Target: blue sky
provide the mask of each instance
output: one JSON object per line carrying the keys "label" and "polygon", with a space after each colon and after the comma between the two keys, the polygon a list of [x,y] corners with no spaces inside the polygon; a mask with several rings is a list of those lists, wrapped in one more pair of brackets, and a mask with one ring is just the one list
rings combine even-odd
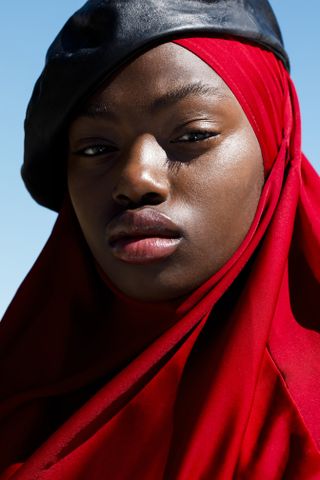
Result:
{"label": "blue sky", "polygon": [[[1,69],[0,82],[1,101],[0,120],[1,144],[0,211],[3,226],[0,237],[0,319],[19,285],[36,259],[49,235],[56,216],[53,212],[37,205],[25,190],[19,172],[23,156],[23,122],[26,108],[34,83],[41,71],[47,48],[65,21],[84,2],[77,0],[57,0],[50,2],[35,0],[19,0],[3,3],[0,34]],[[305,152],[320,173],[320,143],[319,124],[320,98],[319,89],[320,67],[320,31],[319,27],[320,9],[320,0],[309,0],[302,5],[299,0],[272,0],[271,3],[277,15],[291,60],[293,78],[296,84],[301,104],[303,124],[303,144]]]}

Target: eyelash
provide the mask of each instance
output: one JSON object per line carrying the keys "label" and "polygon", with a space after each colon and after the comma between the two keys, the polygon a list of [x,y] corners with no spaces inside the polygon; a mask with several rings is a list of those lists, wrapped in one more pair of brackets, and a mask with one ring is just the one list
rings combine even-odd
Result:
{"label": "eyelash", "polygon": [[[207,131],[190,131],[181,136],[176,140],[175,140],[170,143],[196,143],[208,140],[209,139],[218,135],[218,133],[217,132]],[[188,136],[192,136],[196,137],[203,136],[203,138],[194,138],[191,140],[181,140],[182,138]]]}
{"label": "eyelash", "polygon": [[[81,155],[87,157],[93,157],[107,154],[108,153],[112,153],[116,151],[116,147],[112,147],[108,145],[102,144],[94,144],[96,145],[91,145],[84,148],[75,152],[77,155]],[[89,150],[99,150],[95,153],[85,153]]]}
{"label": "eyelash", "polygon": [[[189,144],[202,142],[208,140],[213,137],[215,137],[219,134],[217,132],[207,131],[192,131],[184,134],[171,142],[175,144],[180,143]],[[117,148],[110,145],[102,144],[93,144],[75,152],[78,155],[89,157],[94,157],[102,155],[107,155],[105,154],[116,152]],[[95,150],[99,150],[94,153],[87,153],[88,150]],[[183,137],[188,137],[189,135],[189,139],[182,140]],[[191,140],[190,137],[194,137]]]}

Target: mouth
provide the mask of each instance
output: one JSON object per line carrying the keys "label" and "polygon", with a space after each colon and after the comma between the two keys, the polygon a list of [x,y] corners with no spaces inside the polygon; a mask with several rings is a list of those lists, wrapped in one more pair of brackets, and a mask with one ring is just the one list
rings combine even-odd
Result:
{"label": "mouth", "polygon": [[182,234],[180,229],[165,215],[150,208],[143,208],[142,210],[136,211],[128,211],[111,221],[107,228],[108,242],[114,257],[123,262],[134,264],[145,264],[157,262],[166,258],[174,253],[182,239]]}
{"label": "mouth", "polygon": [[110,244],[113,255],[120,260],[133,264],[141,264],[152,263],[163,259],[171,255],[176,249],[182,238],[154,237],[136,237],[124,237]]}

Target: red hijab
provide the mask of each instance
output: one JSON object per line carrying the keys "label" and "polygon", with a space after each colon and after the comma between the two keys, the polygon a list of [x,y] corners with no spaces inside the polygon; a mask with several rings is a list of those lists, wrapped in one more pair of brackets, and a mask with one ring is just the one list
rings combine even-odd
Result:
{"label": "red hijab", "polygon": [[62,209],[46,246],[16,295],[3,320],[0,333],[2,361],[0,420],[0,479],[91,480],[158,480],[298,479],[308,480],[320,478],[320,340],[319,336],[320,228],[320,183],[317,175],[301,152],[300,114],[295,89],[281,62],[271,53],[256,46],[230,39],[200,39],[181,40],[177,42],[201,58],[223,78],[242,106],[259,140],[264,160],[266,181],[254,220],[243,243],[223,268],[185,299],[167,304],[156,304],[133,301],[111,287],[94,263],[69,203]]}

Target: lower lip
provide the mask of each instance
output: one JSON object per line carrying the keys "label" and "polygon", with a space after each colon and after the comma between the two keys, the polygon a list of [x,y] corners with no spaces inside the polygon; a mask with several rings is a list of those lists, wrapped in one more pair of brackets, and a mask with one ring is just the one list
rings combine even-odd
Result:
{"label": "lower lip", "polygon": [[114,257],[122,261],[133,264],[144,264],[156,262],[169,256],[176,250],[180,242],[181,238],[170,238],[149,237],[145,238],[141,238],[121,239],[117,241],[111,246]]}

